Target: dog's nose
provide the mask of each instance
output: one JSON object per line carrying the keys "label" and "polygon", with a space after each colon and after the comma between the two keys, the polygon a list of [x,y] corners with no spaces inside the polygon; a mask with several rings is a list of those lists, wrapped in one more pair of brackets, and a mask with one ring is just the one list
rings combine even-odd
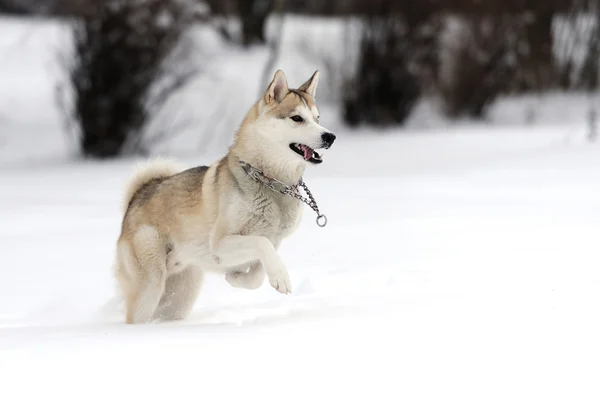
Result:
{"label": "dog's nose", "polygon": [[326,132],[322,134],[322,139],[324,143],[326,148],[329,148],[334,142],[336,138],[335,134],[328,132]]}

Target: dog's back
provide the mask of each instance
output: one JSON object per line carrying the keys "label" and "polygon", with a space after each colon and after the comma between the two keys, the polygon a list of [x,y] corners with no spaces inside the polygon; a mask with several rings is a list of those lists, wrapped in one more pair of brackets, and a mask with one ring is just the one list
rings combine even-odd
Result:
{"label": "dog's back", "polygon": [[184,170],[184,166],[170,159],[154,159],[138,164],[134,173],[127,183],[123,200],[123,213],[126,213],[134,196],[145,186],[151,185],[166,178],[174,175]]}

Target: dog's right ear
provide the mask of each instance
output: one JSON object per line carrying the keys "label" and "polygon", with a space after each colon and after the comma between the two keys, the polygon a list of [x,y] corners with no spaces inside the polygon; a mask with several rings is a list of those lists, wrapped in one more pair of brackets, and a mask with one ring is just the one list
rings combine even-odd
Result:
{"label": "dog's right ear", "polygon": [[277,70],[272,81],[269,86],[265,94],[264,101],[269,105],[275,101],[280,103],[289,92],[287,80],[283,71]]}
{"label": "dog's right ear", "polygon": [[302,85],[298,90],[302,91],[308,94],[315,99],[315,95],[319,80],[319,72],[318,70],[314,72],[314,73],[309,80]]}

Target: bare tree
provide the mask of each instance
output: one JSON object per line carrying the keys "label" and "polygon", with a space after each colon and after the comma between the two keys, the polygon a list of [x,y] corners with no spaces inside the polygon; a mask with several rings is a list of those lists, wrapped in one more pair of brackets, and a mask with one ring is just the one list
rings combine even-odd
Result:
{"label": "bare tree", "polygon": [[249,46],[255,44],[263,44],[266,42],[265,29],[266,20],[273,8],[274,4],[274,0],[237,0],[237,6],[241,22],[242,39],[244,46]]}
{"label": "bare tree", "polygon": [[129,0],[99,2],[74,24],[72,35],[74,44],[73,53],[68,60],[69,86],[72,102],[66,109],[67,117],[74,122],[81,151],[88,156],[100,158],[117,156],[126,152],[142,152],[144,127],[148,120],[173,93],[185,84],[193,71],[186,68],[180,69],[182,64],[167,62],[174,49],[178,46],[188,24],[186,3],[176,0]]}
{"label": "bare tree", "polygon": [[225,17],[234,16],[239,19],[239,35],[235,33],[235,29],[227,24],[220,24],[219,29],[222,36],[229,40],[233,41],[238,40],[243,46],[250,46],[256,44],[264,44],[267,42],[266,37],[266,22],[271,12],[278,8],[278,0],[207,0],[206,2],[210,8],[214,16]]}
{"label": "bare tree", "polygon": [[344,84],[344,120],[353,126],[362,123],[379,125],[400,124],[409,116],[423,90],[422,74],[431,67],[425,49],[429,49],[427,24],[430,12],[420,4],[399,3],[392,0],[378,0],[362,11],[366,14],[362,19],[362,32],[359,45],[358,66],[355,72]]}
{"label": "bare tree", "polygon": [[448,20],[448,26],[442,37],[442,48],[439,81],[439,89],[447,115],[454,117],[466,114],[472,117],[481,118],[486,109],[499,94],[506,90],[515,81],[516,67],[516,46],[523,26],[514,15],[506,14],[502,16],[459,16]]}

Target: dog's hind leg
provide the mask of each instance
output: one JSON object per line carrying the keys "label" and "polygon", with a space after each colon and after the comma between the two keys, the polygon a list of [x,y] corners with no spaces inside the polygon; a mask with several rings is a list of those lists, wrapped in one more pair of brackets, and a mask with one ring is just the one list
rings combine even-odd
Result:
{"label": "dog's hind leg", "polygon": [[265,275],[265,271],[260,261],[255,261],[250,264],[249,269],[247,265],[227,272],[225,277],[227,282],[234,287],[247,289],[251,290],[260,288],[264,281]]}
{"label": "dog's hind leg", "polygon": [[181,320],[188,316],[194,305],[202,284],[204,272],[197,267],[187,267],[182,271],[167,278],[166,283],[165,290],[155,315],[156,318],[164,321],[171,320]]}
{"label": "dog's hind leg", "polygon": [[153,227],[143,226],[134,233],[133,240],[133,251],[127,265],[129,280],[129,294],[125,297],[126,307],[126,323],[131,324],[147,323],[152,320],[164,291],[167,273],[166,268],[166,245],[160,235]]}

